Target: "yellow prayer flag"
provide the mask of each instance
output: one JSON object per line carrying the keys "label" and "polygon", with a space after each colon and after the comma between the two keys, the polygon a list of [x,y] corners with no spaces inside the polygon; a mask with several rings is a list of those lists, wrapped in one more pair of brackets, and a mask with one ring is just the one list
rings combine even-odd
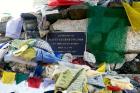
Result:
{"label": "yellow prayer flag", "polygon": [[10,72],[4,71],[3,74],[2,79],[2,83],[7,84],[12,84],[14,82],[16,73],[12,72]]}
{"label": "yellow prayer flag", "polygon": [[104,64],[101,64],[101,66],[98,66],[100,67],[96,70],[99,72],[105,72],[106,70],[106,63],[102,63]]}
{"label": "yellow prayer flag", "polygon": [[132,27],[133,31],[140,31],[140,11],[138,11],[138,7],[140,4],[138,3],[134,3],[133,6],[131,6],[127,3],[123,2],[123,5],[125,9],[130,22]]}

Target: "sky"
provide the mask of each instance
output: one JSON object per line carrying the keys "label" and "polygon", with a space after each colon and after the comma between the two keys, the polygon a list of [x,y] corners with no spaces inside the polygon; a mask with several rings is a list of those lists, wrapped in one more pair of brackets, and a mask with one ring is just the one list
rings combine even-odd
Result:
{"label": "sky", "polygon": [[18,15],[20,13],[30,12],[33,11],[33,0],[0,0],[0,13],[11,13],[14,17],[14,15]]}

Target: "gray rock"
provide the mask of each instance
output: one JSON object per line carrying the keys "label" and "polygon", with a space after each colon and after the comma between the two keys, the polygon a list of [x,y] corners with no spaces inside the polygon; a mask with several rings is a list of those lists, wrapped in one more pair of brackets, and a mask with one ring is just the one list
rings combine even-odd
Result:
{"label": "gray rock", "polygon": [[125,54],[125,61],[131,61],[139,54]]}
{"label": "gray rock", "polygon": [[88,20],[87,19],[77,20],[72,20],[66,19],[68,20],[60,20],[56,21],[53,25],[52,23],[53,30],[59,30],[65,32],[85,32],[87,29],[87,22]]}
{"label": "gray rock", "polygon": [[129,30],[127,34],[126,47],[126,52],[129,53],[140,53],[140,32],[135,32],[130,29],[132,28],[129,28]]}

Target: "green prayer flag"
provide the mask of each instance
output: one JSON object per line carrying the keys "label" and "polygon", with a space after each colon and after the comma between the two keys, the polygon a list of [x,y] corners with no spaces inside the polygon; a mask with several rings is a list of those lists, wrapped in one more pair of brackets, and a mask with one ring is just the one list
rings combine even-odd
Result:
{"label": "green prayer flag", "polygon": [[28,79],[29,74],[28,76],[28,74],[18,73],[16,75],[16,84],[18,84],[23,81]]}
{"label": "green prayer flag", "polygon": [[128,29],[129,22],[126,14],[124,8],[109,8],[98,6],[90,6],[89,9],[88,16],[89,18],[88,23],[87,40],[87,46],[88,50],[94,54],[96,58],[98,64],[99,63],[105,62],[110,63],[119,63],[124,61],[124,54],[126,42],[126,38]]}

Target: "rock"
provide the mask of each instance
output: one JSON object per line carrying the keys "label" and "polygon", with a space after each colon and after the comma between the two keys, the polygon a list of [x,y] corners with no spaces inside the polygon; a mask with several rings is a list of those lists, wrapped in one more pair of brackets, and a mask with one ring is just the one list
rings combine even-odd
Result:
{"label": "rock", "polygon": [[52,23],[52,26],[54,30],[59,30],[63,32],[83,32],[87,31],[87,22],[88,20],[87,19],[77,20],[72,20],[66,19],[68,20],[60,20],[56,21],[53,25]]}
{"label": "rock", "polygon": [[127,34],[126,47],[126,52],[129,53],[140,53],[140,32],[135,32],[130,29],[132,28],[129,28],[129,30]]}
{"label": "rock", "polygon": [[125,59],[127,63],[127,61],[131,61],[139,54],[125,54]]}

